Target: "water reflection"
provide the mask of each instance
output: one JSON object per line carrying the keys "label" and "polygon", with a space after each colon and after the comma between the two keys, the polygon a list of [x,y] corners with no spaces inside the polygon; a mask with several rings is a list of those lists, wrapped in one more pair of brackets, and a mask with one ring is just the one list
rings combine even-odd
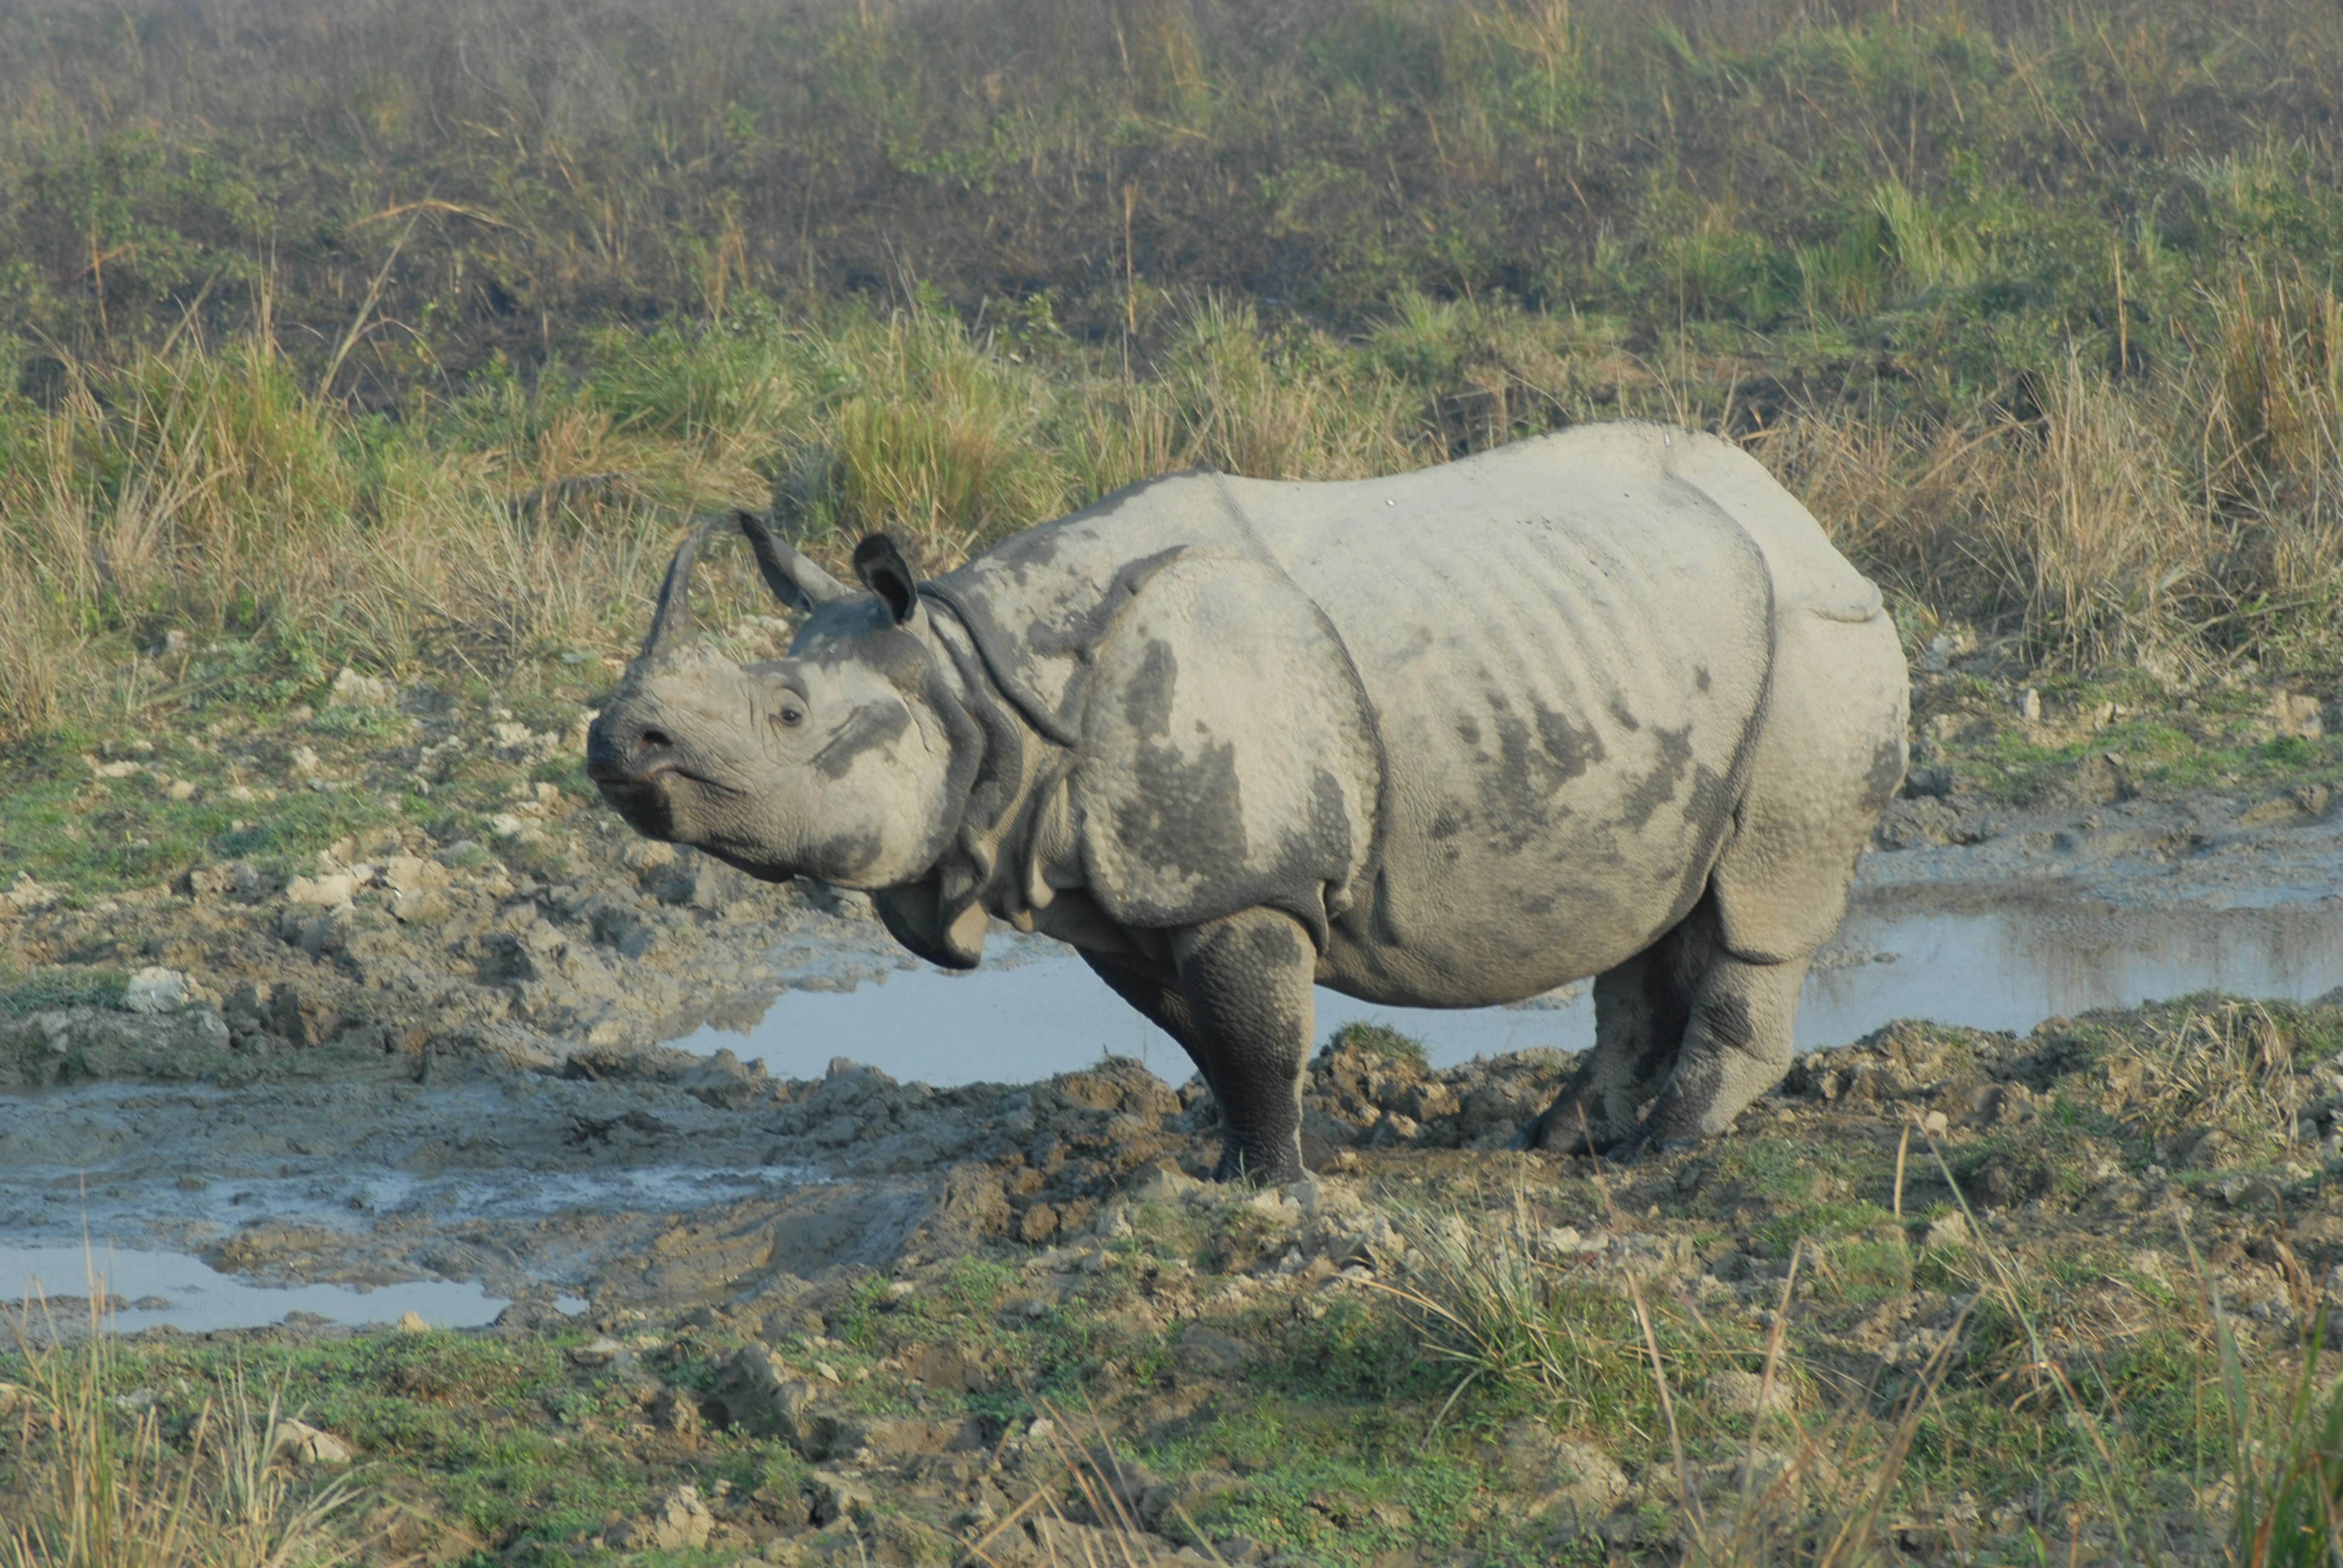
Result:
{"label": "water reflection", "polygon": [[[1900,1017],[2023,1032],[2046,1018],[2217,990],[2247,996],[2308,1000],[2343,984],[2343,899],[2314,904],[2233,909],[2135,910],[2077,902],[2033,901],[2012,907],[1917,909],[1910,900],[1860,905],[1817,961],[1803,992],[1796,1040],[1801,1050],[1845,1043]],[[675,1043],[707,1053],[723,1046],[783,1077],[816,1077],[840,1055],[940,1087],[978,1081],[1027,1081],[1090,1065],[1104,1051],[1140,1058],[1169,1081],[1183,1081],[1192,1070],[1179,1047],[1122,1003],[1066,949],[1037,939],[995,940],[986,968],[960,976],[922,966],[845,991],[787,991],[746,1035],[706,1028]],[[1383,1022],[1424,1040],[1436,1066],[1538,1046],[1578,1050],[1593,1042],[1592,998],[1577,986],[1526,1005],[1459,1011],[1378,1007],[1322,989],[1317,991],[1319,1037],[1352,1020]]]}
{"label": "water reflection", "polygon": [[411,1311],[435,1329],[488,1324],[508,1303],[474,1283],[423,1281],[367,1287],[323,1284],[270,1287],[213,1271],[198,1259],[171,1252],[113,1249],[101,1243],[96,1246],[0,1246],[0,1302],[12,1312],[28,1311],[37,1330],[46,1312],[66,1331],[87,1322],[86,1302],[94,1295],[115,1303],[109,1326],[123,1333],[166,1325],[192,1333],[277,1322],[295,1312],[345,1324],[393,1323]]}

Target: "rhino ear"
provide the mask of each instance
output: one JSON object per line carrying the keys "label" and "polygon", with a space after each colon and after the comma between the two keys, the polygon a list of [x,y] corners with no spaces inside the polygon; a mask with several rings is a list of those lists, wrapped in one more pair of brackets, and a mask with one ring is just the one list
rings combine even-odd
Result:
{"label": "rhino ear", "polygon": [[886,533],[868,535],[856,546],[852,564],[860,581],[882,600],[895,624],[901,627],[912,619],[920,608],[915,576],[897,545]]}
{"label": "rhino ear", "polygon": [[777,537],[765,521],[755,514],[742,509],[734,512],[734,520],[752,548],[760,574],[774,596],[793,611],[805,612],[846,596],[849,591],[818,566]]}

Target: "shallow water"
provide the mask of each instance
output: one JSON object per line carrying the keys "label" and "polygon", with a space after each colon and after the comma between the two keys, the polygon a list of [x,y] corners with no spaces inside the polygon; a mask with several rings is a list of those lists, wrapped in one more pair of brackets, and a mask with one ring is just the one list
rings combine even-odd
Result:
{"label": "shallow water", "polygon": [[[2007,906],[1928,908],[1920,900],[1875,900],[1855,910],[1811,971],[1803,992],[1795,1040],[1801,1050],[1846,1043],[1899,1018],[2022,1031],[2049,1018],[2217,990],[2245,996],[2308,1000],[2343,984],[2343,899],[2251,907],[2145,909],[2036,900]],[[1071,950],[1040,939],[994,939],[985,967],[963,975],[919,965],[847,990],[788,990],[744,1036],[707,1027],[673,1043],[705,1053],[725,1047],[783,1077],[818,1077],[834,1056],[940,1087],[979,1081],[1024,1081],[1088,1066],[1108,1052],[1140,1059],[1171,1082],[1192,1071],[1183,1052],[1101,984]],[[1423,1040],[1435,1066],[1535,1047],[1583,1050],[1594,1040],[1589,988],[1575,985],[1522,1005],[1456,1011],[1376,1006],[1321,988],[1316,992],[1318,1038],[1350,1021],[1381,1022]]]}
{"label": "shallow water", "polygon": [[[647,1245],[664,1216],[773,1203],[825,1177],[774,1146],[755,1118],[721,1112],[669,1089],[633,1132],[619,1119],[651,1103],[639,1085],[522,1075],[513,1080],[261,1085],[238,1090],[107,1082],[0,1104],[0,1303],[15,1304],[37,1282],[51,1297],[85,1296],[83,1227],[96,1239],[121,1332],[168,1323],[188,1332],[273,1323],[296,1312],[351,1324],[394,1321],[409,1310],[443,1327],[488,1322],[515,1291],[593,1286],[617,1249]],[[2135,866],[2030,859],[2006,845],[1867,858],[1853,915],[1814,967],[1802,999],[1797,1040],[1803,1049],[1848,1042],[1899,1017],[2024,1031],[2046,1018],[2205,991],[2308,1000],[2343,985],[2343,859],[2328,846],[2281,865],[2209,855]],[[978,972],[956,976],[899,958],[864,921],[778,957],[787,991],[747,1034],[706,1029],[679,1042],[704,1052],[728,1047],[782,1077],[812,1078],[840,1056],[941,1087],[982,1080],[1026,1081],[1092,1064],[1105,1052],[1139,1059],[1170,1082],[1191,1075],[1186,1057],[1055,942],[1001,935]],[[1382,1022],[1423,1039],[1437,1064],[1534,1048],[1590,1045],[1593,1007],[1583,985],[1513,1007],[1448,1012],[1381,1007],[1319,990],[1317,1037],[1352,1020]],[[258,1268],[344,1282],[275,1288],[213,1271],[196,1257],[259,1223],[315,1230],[316,1254],[266,1253]]]}
{"label": "shallow water", "polygon": [[189,1332],[277,1323],[296,1312],[349,1325],[395,1322],[410,1311],[436,1328],[472,1327],[492,1322],[508,1302],[474,1284],[422,1280],[375,1287],[339,1285],[262,1286],[210,1269],[198,1259],[172,1252],[115,1249],[101,1242],[84,1247],[0,1245],[0,1304],[28,1313],[36,1328],[51,1314],[65,1328],[86,1319],[89,1300],[116,1299],[107,1325],[123,1333],[167,1325]]}

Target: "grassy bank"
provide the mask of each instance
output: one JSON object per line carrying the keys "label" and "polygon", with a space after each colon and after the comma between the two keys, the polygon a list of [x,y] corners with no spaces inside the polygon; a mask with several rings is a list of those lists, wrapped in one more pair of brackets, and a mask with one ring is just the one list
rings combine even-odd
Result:
{"label": "grassy bank", "polygon": [[[0,1354],[0,1559],[16,1567],[324,1563],[344,1549],[374,1562],[568,1563],[618,1551],[663,1563],[1155,1563],[1190,1541],[1227,1561],[1482,1563],[2328,1563],[2335,1560],[2332,1351],[2319,1348],[2343,1221],[2321,1130],[2335,1126],[2338,1010],[2195,1000],[2001,1036],[1913,1025],[1813,1058],[1757,1111],[1766,1133],[1619,1171],[1535,1156],[1364,1144],[1317,1182],[1264,1195],[1144,1173],[1043,1242],[980,1241],[967,1253],[665,1312],[600,1302],[584,1317],[468,1333],[288,1328]],[[1408,1060],[1372,1040],[1329,1052],[1312,1085],[1399,1104],[1428,1088]],[[254,1456],[270,1399],[356,1457],[356,1468]],[[66,1528],[85,1493],[120,1509],[112,1555],[72,1552]],[[1112,1097],[1106,1069],[1055,1086],[1072,1098]],[[206,1550],[174,1553],[155,1534],[175,1516]]]}
{"label": "grassy bank", "polygon": [[1767,460],[1894,596],[1916,657],[1937,642],[1994,678],[2137,668],[2172,707],[2217,676],[2334,696],[2343,398],[2337,147],[2321,115],[2343,78],[2343,32],[2324,5],[2101,5],[1619,9],[1496,0],[1337,0],[1263,10],[1163,0],[1077,7],[1025,0],[944,7],[502,6],[444,0],[436,7],[21,7],[0,25],[0,338],[15,369],[0,421],[0,728],[79,744],[212,703],[300,700],[342,664],[521,688],[624,650],[679,509],[782,494],[817,547],[888,526],[934,565],[1147,474],[1196,461],[1257,476],[1340,477],[1417,466],[1576,419],[1651,415],[1723,430]]}

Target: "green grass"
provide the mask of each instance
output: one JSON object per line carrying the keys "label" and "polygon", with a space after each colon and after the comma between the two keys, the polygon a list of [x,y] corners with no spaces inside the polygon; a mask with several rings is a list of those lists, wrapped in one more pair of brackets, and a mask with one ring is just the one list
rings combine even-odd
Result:
{"label": "green grass", "polygon": [[77,1006],[109,1006],[120,1000],[129,976],[124,970],[98,968],[35,966],[26,970],[9,954],[0,954],[0,1017],[17,1017],[50,1010]]}
{"label": "green grass", "polygon": [[1408,1066],[1420,1075],[1431,1070],[1423,1041],[1383,1025],[1354,1021],[1342,1026],[1332,1033],[1322,1049],[1332,1052],[1354,1051]]}
{"label": "green grass", "polygon": [[[2235,670],[2334,696],[2337,535],[2322,498],[2343,477],[2338,179],[2321,117],[2343,77],[2343,36],[2325,6],[2283,0],[2242,21],[2201,0],[2064,4],[1994,28],[1950,2],[1845,12],[1347,0],[1265,34],[1183,0],[1072,10],[1049,0],[759,16],[686,4],[650,28],[598,15],[556,42],[468,0],[350,6],[248,52],[164,5],[103,15],[55,0],[0,22],[0,726],[17,737],[83,726],[107,739],[221,703],[279,709],[340,664],[492,680],[522,697],[628,648],[680,509],[774,497],[819,554],[884,526],[929,568],[1146,475],[1200,462],[1242,474],[1339,477],[1417,466],[1576,420],[1648,415],[1723,430],[1775,467],[1891,597],[1912,643],[1996,646],[2039,681],[2150,670],[2151,709],[2181,711]],[[2330,747],[2292,755],[2168,725],[2160,712],[2111,736],[2156,788],[2330,770]],[[2084,743],[2041,739],[1955,757],[2004,793],[2041,788]],[[327,729],[391,743],[395,719],[345,711]],[[491,65],[447,76],[436,51],[448,38]],[[719,571],[736,605],[762,607],[731,560]]]}

